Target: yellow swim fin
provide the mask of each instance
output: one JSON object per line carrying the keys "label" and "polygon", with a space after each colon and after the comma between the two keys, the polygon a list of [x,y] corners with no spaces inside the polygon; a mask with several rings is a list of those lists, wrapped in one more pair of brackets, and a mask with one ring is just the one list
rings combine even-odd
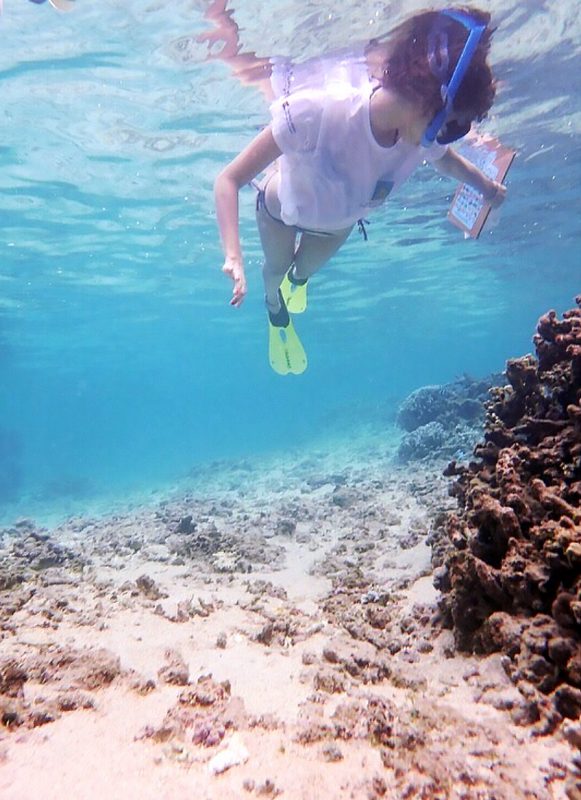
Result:
{"label": "yellow swim fin", "polygon": [[303,313],[307,307],[307,282],[305,279],[304,283],[297,283],[289,278],[292,268],[284,277],[280,287],[283,299],[289,312],[295,314]]}
{"label": "yellow swim fin", "polygon": [[269,359],[272,369],[280,375],[303,373],[307,367],[307,359],[305,351],[290,319],[285,327],[273,325],[269,319]]}

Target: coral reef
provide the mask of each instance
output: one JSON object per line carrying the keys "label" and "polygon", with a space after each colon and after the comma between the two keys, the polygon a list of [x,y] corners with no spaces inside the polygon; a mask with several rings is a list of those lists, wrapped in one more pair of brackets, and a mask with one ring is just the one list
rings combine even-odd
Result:
{"label": "coral reef", "polygon": [[252,472],[225,467],[158,501],[100,517],[70,517],[49,531],[24,518],[0,532],[0,756],[3,797],[56,799],[71,796],[104,797],[112,785],[120,798],[165,796],[217,798],[266,797],[377,800],[381,797],[482,800],[550,800],[579,797],[579,770],[568,767],[581,741],[581,723],[569,719],[553,736],[540,741],[509,718],[529,719],[531,704],[506,674],[502,652],[481,658],[455,652],[452,631],[442,630],[426,541],[434,514],[457,506],[438,464],[393,468],[391,449],[377,448],[375,433],[354,452],[352,441],[343,451],[286,458]]}
{"label": "coral reef", "polygon": [[420,460],[435,454],[439,454],[446,441],[446,430],[440,422],[431,421],[404,436],[398,449],[398,460],[404,463],[415,460]]}
{"label": "coral reef", "polygon": [[467,376],[448,384],[421,387],[413,392],[401,403],[396,418],[397,424],[407,432],[402,438],[398,451],[398,460],[404,463],[431,458],[459,458],[465,453],[470,453],[482,434],[485,411],[484,405],[491,387],[501,382],[500,376],[494,375],[478,381]]}
{"label": "coral reef", "polygon": [[443,525],[444,537],[433,536],[436,585],[445,593],[443,608],[454,629],[456,644],[461,649],[483,653],[504,652],[507,671],[530,700],[523,724],[541,720],[546,730],[556,727],[564,717],[577,719],[581,712],[581,296],[576,298],[578,308],[565,312],[561,321],[553,310],[540,319],[534,339],[537,359],[530,355],[507,362],[507,386],[493,389],[487,411],[485,439],[474,449],[476,459],[467,466],[450,465],[446,474],[458,477],[451,491],[459,503],[459,512],[448,514]]}

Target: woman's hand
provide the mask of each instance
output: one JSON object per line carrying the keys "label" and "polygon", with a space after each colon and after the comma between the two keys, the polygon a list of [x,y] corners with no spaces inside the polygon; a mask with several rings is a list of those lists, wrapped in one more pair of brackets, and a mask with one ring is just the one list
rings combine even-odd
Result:
{"label": "woman's hand", "polygon": [[239,307],[242,303],[247,292],[247,286],[243,264],[241,258],[231,257],[227,257],[221,270],[232,279],[234,284],[232,296],[230,304],[235,307]]}
{"label": "woman's hand", "polygon": [[448,149],[444,155],[438,160],[433,162],[433,166],[441,173],[471,186],[483,196],[484,200],[494,208],[500,206],[505,198],[507,190],[503,184],[490,179],[469,161],[452,149]]}
{"label": "woman's hand", "polygon": [[499,207],[505,199],[507,190],[503,184],[492,180],[488,180],[483,192],[483,196],[486,202],[493,208]]}

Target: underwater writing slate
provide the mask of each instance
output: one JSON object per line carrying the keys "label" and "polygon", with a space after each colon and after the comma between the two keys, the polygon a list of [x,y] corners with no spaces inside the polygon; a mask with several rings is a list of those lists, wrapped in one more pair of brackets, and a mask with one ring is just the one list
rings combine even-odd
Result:
{"label": "underwater writing slate", "polygon": [[[499,182],[503,181],[515,156],[515,151],[503,146],[497,139],[489,136],[472,136],[462,143],[458,150],[459,154],[474,164],[489,178]],[[485,224],[491,209],[490,204],[486,203],[481,194],[471,187],[461,183],[456,192],[448,212],[448,219],[472,238],[478,238]]]}

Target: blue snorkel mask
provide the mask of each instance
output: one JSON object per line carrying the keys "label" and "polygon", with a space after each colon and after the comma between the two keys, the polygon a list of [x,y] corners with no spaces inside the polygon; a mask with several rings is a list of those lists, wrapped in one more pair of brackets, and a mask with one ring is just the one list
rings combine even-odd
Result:
{"label": "blue snorkel mask", "polygon": [[[431,72],[441,83],[442,109],[436,113],[424,132],[421,142],[422,146],[429,147],[436,141],[440,144],[447,144],[456,140],[467,134],[471,126],[472,119],[455,111],[454,102],[456,95],[470,65],[475,51],[486,28],[485,24],[478,23],[467,13],[450,9],[440,12],[440,18],[428,36],[428,62]],[[448,82],[449,59],[448,50],[448,35],[445,29],[443,15],[460,23],[468,32],[468,37],[451,77]]]}

